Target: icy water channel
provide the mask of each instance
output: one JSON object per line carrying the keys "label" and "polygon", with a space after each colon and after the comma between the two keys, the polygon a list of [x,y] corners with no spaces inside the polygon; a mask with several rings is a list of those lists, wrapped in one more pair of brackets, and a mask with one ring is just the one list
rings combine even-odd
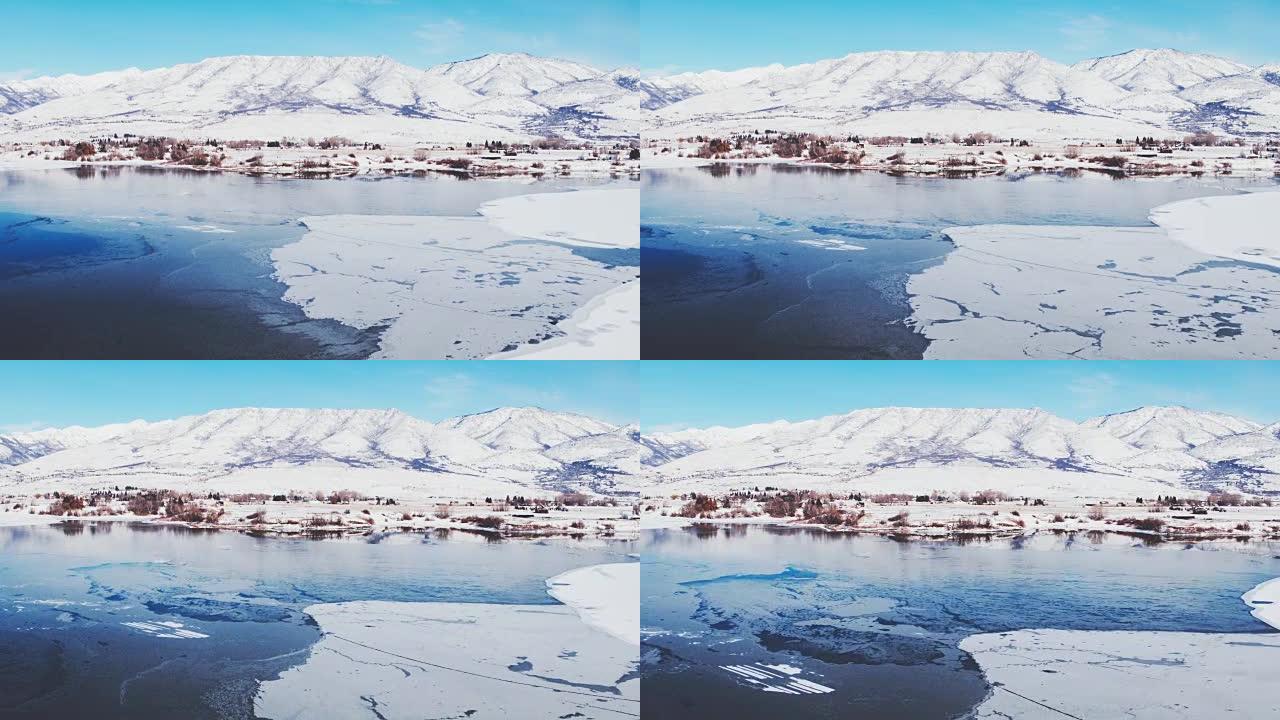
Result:
{"label": "icy water channel", "polygon": [[984,699],[989,687],[974,660],[957,646],[968,635],[1028,628],[1264,633],[1275,631],[1253,617],[1239,596],[1259,583],[1280,576],[1280,546],[1254,543],[1147,544],[1124,536],[1082,533],[966,542],[924,542],[763,527],[697,526],[646,532],[642,544],[642,702],[646,716],[666,718],[875,718],[883,720],[940,720],[963,717]]}
{"label": "icy water channel", "polygon": [[1277,181],[1269,178],[1118,178],[1096,173],[1072,176],[1047,173],[959,179],[906,177],[787,166],[720,164],[702,168],[645,170],[642,179],[642,340],[645,359],[919,359],[929,341],[905,322],[912,315],[906,285],[909,277],[941,262],[955,246],[941,234],[947,227],[991,224],[1147,227],[1150,209],[1177,200],[1230,193],[1241,188],[1274,187]]}
{"label": "icy water channel", "polygon": [[59,525],[0,528],[0,718],[242,719],[254,717],[252,700],[259,683],[303,662],[320,632],[302,610],[312,604],[364,600],[556,604],[546,593],[545,579],[571,569],[592,564],[625,561],[634,543],[588,544],[565,542],[494,541],[464,533],[379,535],[345,540],[259,538],[230,532],[120,523],[67,523]]}
{"label": "icy water channel", "polygon": [[331,320],[308,319],[298,306],[282,300],[286,287],[272,278],[271,251],[303,237],[302,217],[343,214],[471,216],[487,201],[511,196],[588,187],[604,182],[582,179],[467,179],[444,175],[373,177],[317,180],[260,178],[229,174],[147,168],[85,166],[77,169],[0,171],[0,315],[5,318],[0,357],[93,359],[362,358],[376,350],[380,327],[362,331]]}

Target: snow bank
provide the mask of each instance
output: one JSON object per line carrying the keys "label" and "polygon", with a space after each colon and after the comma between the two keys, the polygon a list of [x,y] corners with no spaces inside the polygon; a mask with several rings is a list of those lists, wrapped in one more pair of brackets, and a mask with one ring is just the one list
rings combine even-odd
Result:
{"label": "snow bank", "polygon": [[[638,244],[638,190],[601,189],[510,198],[485,205],[488,217],[332,216],[303,218],[309,231],[300,241],[272,251],[276,279],[288,286],[284,299],[300,306],[309,317],[334,319],[354,328],[382,330],[378,357],[430,359],[483,358],[533,341],[546,342],[562,334],[557,325],[595,298],[637,278],[636,268],[610,266],[575,255],[570,245],[622,247]],[[588,330],[604,331],[605,319],[592,319],[593,327],[580,317],[572,329],[584,356],[610,358],[618,342],[591,344]]]}
{"label": "snow bank", "polygon": [[1252,615],[1263,622],[1275,628],[1280,629],[1280,577],[1260,584],[1242,596],[1243,601],[1252,608]]}
{"label": "snow bank", "polygon": [[[423,716],[487,718],[526,717],[548,718],[565,717],[604,719],[639,715],[638,655],[634,640],[625,641],[585,623],[574,608],[563,606],[382,602],[371,601],[311,606],[306,611],[319,625],[323,634],[304,664],[262,684],[254,702],[256,715],[277,720],[299,720],[373,716],[386,720],[420,720]],[[584,568],[571,587],[589,589],[593,600],[598,592],[635,608],[639,584],[616,583],[607,589],[596,586],[593,568]]]}
{"label": "snow bank", "polygon": [[566,335],[537,345],[526,345],[512,352],[495,355],[493,359],[547,360],[603,359],[616,360],[640,360],[640,280],[634,280],[594,298],[557,327]]}
{"label": "snow bank", "polygon": [[20,511],[0,511],[0,527],[8,527],[52,524],[66,520],[65,517],[46,515],[33,514],[25,510]]}
{"label": "snow bank", "polygon": [[614,563],[578,568],[547,580],[548,594],[575,610],[586,624],[633,645],[639,645],[640,563]]}
{"label": "snow bank", "polygon": [[1201,253],[1280,268],[1280,192],[1270,191],[1238,195],[1198,198],[1171,203],[1152,209],[1150,220],[1165,230],[1170,238]]}
{"label": "snow bank", "polygon": [[1280,356],[1280,336],[1271,331],[1280,325],[1280,296],[1273,271],[1221,261],[1173,241],[1159,228],[986,225],[945,230],[956,247],[942,263],[910,278],[907,285],[912,309],[911,323],[931,341],[924,356],[933,359],[1010,359],[1033,358],[1118,359],[1260,359]]}
{"label": "snow bank", "polygon": [[478,212],[496,227],[517,236],[575,245],[614,248],[640,247],[638,226],[640,207],[640,190],[631,188],[596,188],[563,193],[543,193],[502,198],[482,205]]}
{"label": "snow bank", "polygon": [[1280,635],[1044,630],[1025,630],[1013,632],[975,635],[964,639],[959,646],[975,658],[993,689],[987,699],[974,711],[973,718],[1017,718],[1021,720],[1061,720],[1065,718],[1157,720],[1233,717],[1243,720],[1271,718],[1280,704],[1275,658],[1280,650]]}

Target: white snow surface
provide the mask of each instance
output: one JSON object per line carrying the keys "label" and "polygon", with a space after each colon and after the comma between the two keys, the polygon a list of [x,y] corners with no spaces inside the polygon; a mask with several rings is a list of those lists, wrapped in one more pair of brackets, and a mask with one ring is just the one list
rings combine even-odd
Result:
{"label": "white snow surface", "polygon": [[640,280],[633,280],[590,300],[557,326],[566,335],[535,345],[525,345],[514,351],[493,356],[493,359],[516,360],[639,360],[641,356],[640,339]]}
{"label": "white snow surface", "polygon": [[639,633],[640,563],[614,563],[591,566],[572,570],[547,580],[548,594],[575,610],[585,623],[634,646],[639,646]]}
{"label": "white snow surface", "polygon": [[[255,699],[256,715],[274,720],[301,720],[375,716],[388,720],[421,720],[427,707],[432,717],[463,717],[496,720],[515,716],[545,718],[571,716],[601,720],[639,713],[639,679],[632,674],[638,662],[636,647],[584,624],[571,608],[563,606],[387,602],[370,601],[311,606],[305,611],[318,623],[323,634],[304,664],[262,684]],[[634,604],[635,594],[624,599]]]}
{"label": "white snow surface", "polygon": [[959,647],[972,655],[994,689],[972,716],[978,719],[1061,720],[1065,717],[1097,719],[1170,720],[1226,717],[1254,720],[1273,718],[1280,701],[1274,658],[1280,651],[1280,634],[1218,634],[1206,633],[1048,630],[1036,629],[969,636]]}
{"label": "white snow surface", "polygon": [[1165,49],[1141,50],[1110,57],[1087,60],[1070,67],[1030,52],[945,52],[885,51],[853,53],[843,57],[794,66],[773,65],[727,72],[717,70],[646,78],[644,107],[652,112],[648,134],[655,136],[689,135],[697,130],[729,132],[762,129],[895,135],[985,131],[1022,138],[1110,138],[1205,129],[1239,133],[1272,132],[1280,121],[1280,86],[1271,81],[1275,68],[1250,68],[1226,59]]}
{"label": "white snow surface", "polygon": [[1151,221],[1163,229],[1173,240],[1204,254],[1280,268],[1280,191],[1265,191],[1237,195],[1196,198],[1163,205],[1151,210]]}
{"label": "white snow surface", "polygon": [[[612,302],[606,314],[594,305],[590,321],[578,313],[597,299],[636,280],[637,268],[611,266],[574,254],[572,246],[624,248],[639,244],[635,223],[638,216],[639,190],[608,187],[557,193],[536,193],[489,202],[473,217],[341,215],[303,218],[309,232],[299,241],[271,251],[276,278],[288,287],[284,298],[300,306],[309,317],[334,319],[358,329],[384,327],[376,357],[396,359],[443,359],[482,358],[560,338],[576,346],[582,359],[612,359],[631,339],[621,335],[633,332],[638,347],[638,315],[624,316],[632,307]],[[564,319],[574,320],[565,329],[556,326]],[[591,339],[606,333],[601,343]]]}
{"label": "white snow surface", "polygon": [[1260,584],[1242,596],[1243,601],[1252,608],[1251,614],[1256,618],[1280,631],[1280,577]]}
{"label": "white snow surface", "polygon": [[[1280,337],[1271,330],[1280,326],[1280,294],[1273,270],[1226,262],[1174,240],[1161,228],[986,225],[946,229],[945,234],[956,246],[941,263],[909,278],[907,285],[912,311],[911,321],[930,341],[924,357],[935,359],[1021,359],[1025,358],[1102,359],[1266,359],[1280,356]],[[1279,196],[1264,192],[1250,197]],[[1258,244],[1242,241],[1234,247]],[[1230,228],[1237,222],[1223,219]]]}

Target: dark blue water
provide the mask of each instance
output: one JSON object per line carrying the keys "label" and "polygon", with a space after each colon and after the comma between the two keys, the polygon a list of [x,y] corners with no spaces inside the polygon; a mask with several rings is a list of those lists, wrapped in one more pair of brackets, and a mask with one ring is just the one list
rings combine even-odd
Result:
{"label": "dark blue water", "polygon": [[0,358],[75,358],[80,359],[365,358],[376,349],[380,328],[361,331],[330,320],[309,320],[296,305],[281,300],[286,288],[271,278],[270,251],[304,235],[299,217],[336,214],[473,215],[481,204],[502,197],[592,185],[588,180],[546,179],[533,184],[514,180],[465,181],[448,175],[320,180],[279,179],[148,168],[85,167],[73,170],[0,171],[0,313],[6,320],[0,339]]}
{"label": "dark blue water", "polygon": [[[1280,546],[1253,544],[1148,545],[1118,536],[1041,534],[1027,539],[969,543],[905,541],[782,529],[707,527],[646,532],[642,552],[643,704],[663,718],[702,718],[713,707],[725,717],[863,717],[932,720],[962,717],[984,698],[988,689],[975,662],[957,646],[968,635],[1028,628],[1218,632],[1274,632],[1251,615],[1239,596],[1261,582],[1280,576]],[[801,667],[805,678],[836,689],[832,694],[795,696],[768,693],[749,687],[722,665],[759,664]]]}
{"label": "dark blue water", "polygon": [[[596,563],[625,561],[630,543],[595,546],[557,542],[488,541],[466,534],[396,534],[352,540],[256,538],[234,533],[149,525],[79,524],[0,528],[0,718],[251,718],[256,684],[302,662],[320,633],[302,610],[311,604],[363,600],[554,604],[545,591],[545,579],[573,568]],[[157,635],[178,630],[208,637],[168,638]]]}
{"label": "dark blue water", "polygon": [[[917,178],[784,166],[723,165],[706,168],[644,171],[642,190],[642,351],[645,358],[688,359],[919,359],[928,342],[902,322],[911,314],[905,289],[907,277],[941,261],[953,246],[939,232],[947,227],[995,223],[1130,226],[1146,225],[1149,209],[1176,200],[1223,193],[1237,187],[1276,183],[1270,179],[1119,179],[1091,173],[1080,177],[1034,174],[965,179]],[[864,250],[832,249],[805,243],[838,241]]]}

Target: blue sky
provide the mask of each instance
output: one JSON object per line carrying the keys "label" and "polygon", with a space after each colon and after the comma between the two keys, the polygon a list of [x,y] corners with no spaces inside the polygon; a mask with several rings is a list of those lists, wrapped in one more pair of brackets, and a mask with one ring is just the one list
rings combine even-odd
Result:
{"label": "blue sky", "polygon": [[633,64],[648,70],[734,69],[772,63],[796,64],[868,50],[1032,50],[1064,63],[1141,47],[1166,47],[1225,55],[1249,63],[1280,62],[1276,32],[1280,0],[1219,0],[1212,2],[1181,0],[1133,0],[1129,2],[1098,0],[1027,2],[1022,0],[875,2],[864,0],[707,0],[695,3],[682,0],[644,0],[640,28],[644,42]]}
{"label": "blue sky", "polygon": [[900,406],[923,407],[1038,407],[1074,420],[1146,405],[1180,405],[1229,413],[1268,423],[1280,421],[1280,362],[1183,362],[1059,361],[959,362],[854,361],[818,362],[670,362],[644,361],[640,370],[641,400],[634,413],[647,430],[718,425],[732,426],[780,419],[803,420],[867,407]]}
{"label": "blue sky", "polygon": [[1086,0],[1035,2],[1008,0],[962,3],[941,0],[889,3],[860,0],[699,0],[485,0],[240,0],[165,2],[158,0],[44,0],[6,3],[0,58],[0,81],[65,72],[85,73],[133,66],[152,68],[227,54],[388,55],[417,67],[498,51],[522,51],[585,61],[604,67],[630,66],[661,72],[807,62],[863,50],[1033,50],[1063,63],[1143,47],[1169,47],[1224,55],[1248,63],[1279,62],[1275,33],[1280,0],[1221,0],[1210,3],[1187,0]]}
{"label": "blue sky", "polygon": [[783,419],[800,420],[862,408],[893,405],[924,407],[1039,407],[1074,420],[1149,404],[1176,404],[1231,413],[1263,422],[1280,421],[1280,362],[822,362],[368,362],[16,362],[0,362],[0,432],[74,424],[93,425],[138,419],[157,420],[237,406],[373,408],[398,408],[429,421],[510,404],[580,412],[618,423],[639,423],[646,429],[745,424]]}
{"label": "blue sky", "polygon": [[0,80],[67,72],[86,73],[134,66],[151,69],[212,56],[242,54],[388,55],[411,65],[423,66],[495,52],[520,51],[586,61],[609,67],[623,65],[638,42],[635,23],[638,0],[220,0],[19,0],[3,3],[0,48]]}
{"label": "blue sky", "polygon": [[618,423],[627,422],[639,393],[633,364],[596,362],[399,362],[343,361],[74,362],[11,362],[0,362],[0,432],[77,424],[90,426],[137,419],[158,420],[232,407],[397,408],[424,419],[433,420],[505,406],[537,405],[551,409],[580,412]]}

